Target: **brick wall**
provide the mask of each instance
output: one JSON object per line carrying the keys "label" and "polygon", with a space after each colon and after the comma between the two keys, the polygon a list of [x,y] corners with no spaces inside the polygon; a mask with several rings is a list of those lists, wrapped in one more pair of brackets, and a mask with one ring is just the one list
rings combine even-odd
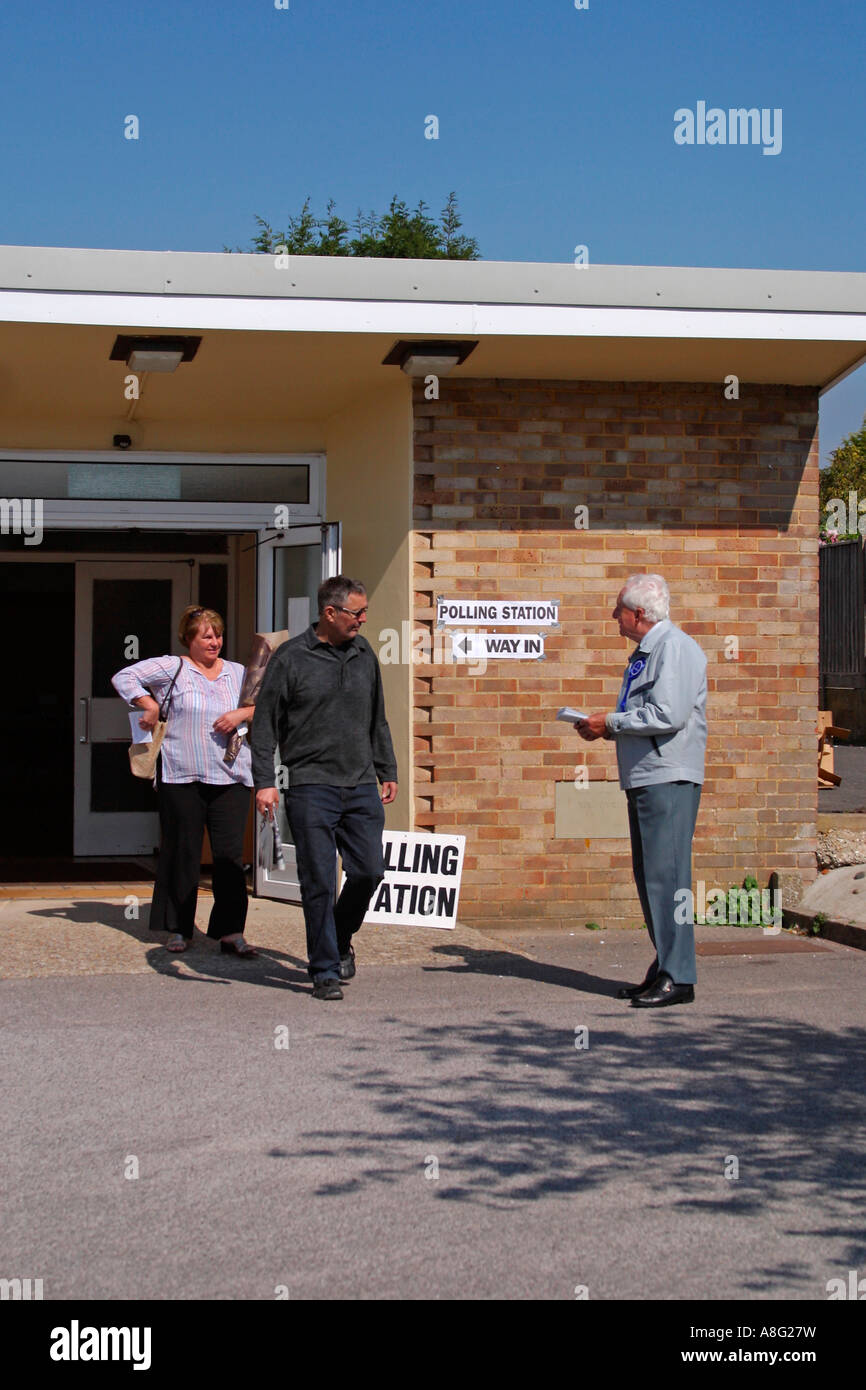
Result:
{"label": "brick wall", "polygon": [[[578,841],[554,838],[554,786],[586,763],[590,779],[616,779],[615,753],[610,742],[585,743],[551,716],[565,702],[593,710],[614,708],[629,647],[609,616],[617,592],[630,572],[661,571],[672,590],[672,618],[701,643],[709,662],[707,775],[695,841],[694,876],[721,888],[753,872],[764,886],[772,869],[781,872],[787,903],[794,885],[815,875],[817,652],[817,392],[813,388],[740,385],[740,400],[724,400],[722,385],[441,380],[439,400],[424,400],[423,382],[415,386],[415,624],[432,630],[434,595],[560,598],[562,629],[547,637],[545,662],[491,662],[482,676],[450,664],[415,666],[414,732],[417,826],[468,835],[460,916],[509,926],[534,919],[565,928],[591,921],[637,925],[643,918],[632,883],[628,842],[619,839]],[[575,506],[588,507],[588,529],[575,529]],[[725,658],[732,637],[739,642],[739,660]]]}

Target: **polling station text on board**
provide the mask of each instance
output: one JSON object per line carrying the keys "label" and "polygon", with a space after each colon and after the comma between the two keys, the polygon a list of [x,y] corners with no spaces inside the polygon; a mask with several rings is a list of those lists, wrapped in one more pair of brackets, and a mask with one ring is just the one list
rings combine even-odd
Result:
{"label": "polling station text on board", "polygon": [[385,877],[374,893],[364,921],[371,924],[392,924],[410,926],[424,926],[453,929],[456,925],[466,836],[459,835],[385,831],[383,837]]}

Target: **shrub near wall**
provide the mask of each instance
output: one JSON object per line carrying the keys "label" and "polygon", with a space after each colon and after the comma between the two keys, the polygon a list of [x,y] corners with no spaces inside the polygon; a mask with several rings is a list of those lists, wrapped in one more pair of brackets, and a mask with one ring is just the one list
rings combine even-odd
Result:
{"label": "shrub near wall", "polygon": [[[694,876],[724,887],[747,872],[780,871],[785,897],[815,875],[817,651],[817,391],[812,388],[742,385],[739,401],[724,399],[721,385],[441,380],[439,400],[425,400],[423,382],[415,386],[415,623],[433,629],[435,596],[561,598],[561,630],[547,637],[545,662],[491,662],[483,675],[449,664],[415,666],[414,732],[417,827],[468,835],[460,915],[515,926],[533,918],[570,929],[588,920],[635,925],[643,919],[632,883],[628,840],[555,839],[554,788],[585,763],[590,780],[616,780],[615,750],[609,742],[584,743],[569,726],[552,722],[558,706],[568,703],[591,710],[614,708],[629,647],[609,617],[617,591],[631,572],[660,571],[672,587],[672,616],[707,652],[709,736],[706,779],[695,841]],[[587,507],[586,529],[575,528],[576,507]]]}

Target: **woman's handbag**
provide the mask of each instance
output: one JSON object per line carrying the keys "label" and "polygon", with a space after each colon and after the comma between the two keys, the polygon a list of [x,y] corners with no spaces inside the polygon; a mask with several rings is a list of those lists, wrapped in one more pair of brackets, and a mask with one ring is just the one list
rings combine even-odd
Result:
{"label": "woman's handbag", "polygon": [[132,743],[129,749],[129,758],[132,774],[138,778],[151,780],[155,777],[157,761],[167,726],[167,715],[173,690],[183,664],[183,658],[180,658],[178,667],[160,707],[158,721],[152,733],[151,741],[144,743]]}

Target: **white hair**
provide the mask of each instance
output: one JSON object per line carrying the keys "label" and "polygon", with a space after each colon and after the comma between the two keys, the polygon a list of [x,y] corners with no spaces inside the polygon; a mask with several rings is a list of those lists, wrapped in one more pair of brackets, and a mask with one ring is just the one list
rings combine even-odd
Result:
{"label": "white hair", "polygon": [[654,623],[668,618],[670,611],[670,592],[665,579],[660,574],[636,574],[628,577],[622,589],[622,604],[632,611],[642,608],[649,623]]}

